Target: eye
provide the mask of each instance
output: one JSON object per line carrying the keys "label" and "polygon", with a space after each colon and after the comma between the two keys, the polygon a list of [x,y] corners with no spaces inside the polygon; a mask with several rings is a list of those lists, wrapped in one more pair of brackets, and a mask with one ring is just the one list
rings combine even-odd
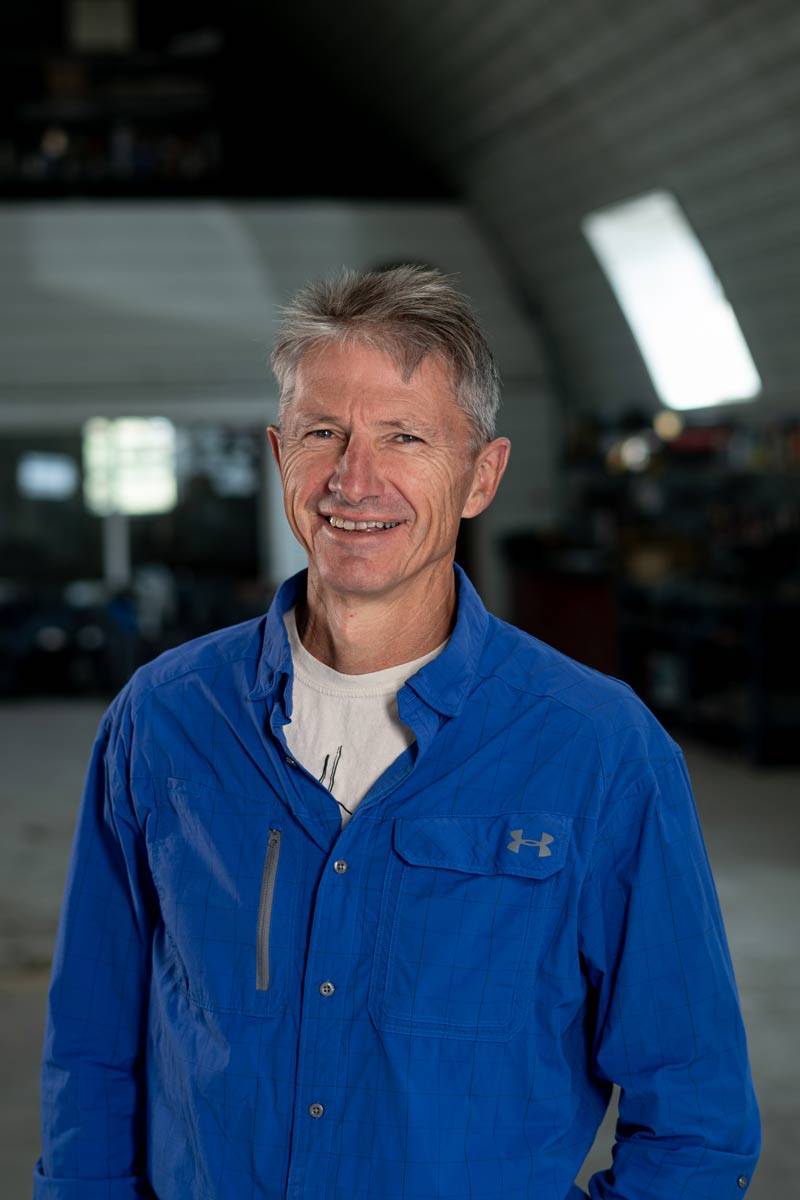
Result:
{"label": "eye", "polygon": [[422,439],[410,433],[403,432],[396,435],[396,440],[401,444],[412,444],[416,442],[420,442]]}
{"label": "eye", "polygon": [[325,428],[321,429],[317,429],[309,431],[308,436],[315,439],[322,440],[326,440],[331,438],[335,435],[332,430]]}

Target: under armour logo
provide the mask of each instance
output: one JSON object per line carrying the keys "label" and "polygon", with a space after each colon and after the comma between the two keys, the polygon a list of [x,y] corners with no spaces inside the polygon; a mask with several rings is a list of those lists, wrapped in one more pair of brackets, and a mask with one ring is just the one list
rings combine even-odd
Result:
{"label": "under armour logo", "polygon": [[513,840],[508,844],[507,849],[512,851],[518,853],[521,845],[538,846],[538,857],[550,856],[552,852],[549,848],[550,843],[554,842],[554,836],[544,831],[539,839],[526,839],[522,837],[523,832],[522,828],[510,831]]}

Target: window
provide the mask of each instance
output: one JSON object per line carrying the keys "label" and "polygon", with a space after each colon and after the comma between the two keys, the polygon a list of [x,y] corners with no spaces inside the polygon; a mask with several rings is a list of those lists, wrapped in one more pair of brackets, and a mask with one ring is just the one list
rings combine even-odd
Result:
{"label": "window", "polygon": [[18,492],[27,498],[61,501],[75,495],[79,485],[79,474],[77,462],[68,455],[30,451],[19,457],[16,476]]}
{"label": "window", "polygon": [[83,432],[84,494],[87,507],[99,516],[116,512],[131,515],[164,512],[174,508],[177,500],[177,486],[175,462],[175,427],[168,419],[159,417],[106,419],[98,417],[86,421]]}
{"label": "window", "polygon": [[660,400],[670,408],[684,410],[753,399],[761,391],[761,381],[732,308],[705,253],[674,196],[666,191],[655,191],[587,215],[581,226],[614,292],[636,340]]}

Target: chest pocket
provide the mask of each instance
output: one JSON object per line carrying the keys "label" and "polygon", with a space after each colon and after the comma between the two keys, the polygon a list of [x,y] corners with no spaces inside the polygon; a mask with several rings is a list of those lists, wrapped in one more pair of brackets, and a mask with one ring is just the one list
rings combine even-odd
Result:
{"label": "chest pocket", "polygon": [[558,814],[528,811],[491,816],[397,818],[393,827],[393,847],[385,875],[378,920],[376,946],[369,987],[368,1007],[375,1026],[389,1032],[478,1040],[507,1040],[524,1024],[539,963],[543,936],[562,900],[571,831],[571,818]]}
{"label": "chest pocket", "polygon": [[284,1012],[292,994],[300,995],[296,901],[300,891],[296,858],[284,810],[261,799],[237,795],[177,779],[157,781],[158,797],[156,834],[150,851],[153,876],[161,903],[167,946],[172,949],[191,1001],[211,1011],[241,1013],[254,1016],[275,1016]]}

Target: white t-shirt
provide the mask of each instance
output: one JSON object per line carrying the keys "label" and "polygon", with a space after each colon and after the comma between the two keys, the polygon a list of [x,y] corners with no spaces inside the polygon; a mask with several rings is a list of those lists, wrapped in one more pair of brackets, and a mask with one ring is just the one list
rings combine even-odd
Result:
{"label": "white t-shirt", "polygon": [[343,674],[321,662],[308,652],[299,640],[293,607],[284,616],[292,654],[294,675],[291,722],[283,728],[287,744],[292,755],[330,791],[341,812],[343,827],[362,798],[387,767],[416,740],[413,731],[400,720],[397,707],[397,692],[409,678],[444,649],[447,639],[432,651],[412,661],[364,674]]}

